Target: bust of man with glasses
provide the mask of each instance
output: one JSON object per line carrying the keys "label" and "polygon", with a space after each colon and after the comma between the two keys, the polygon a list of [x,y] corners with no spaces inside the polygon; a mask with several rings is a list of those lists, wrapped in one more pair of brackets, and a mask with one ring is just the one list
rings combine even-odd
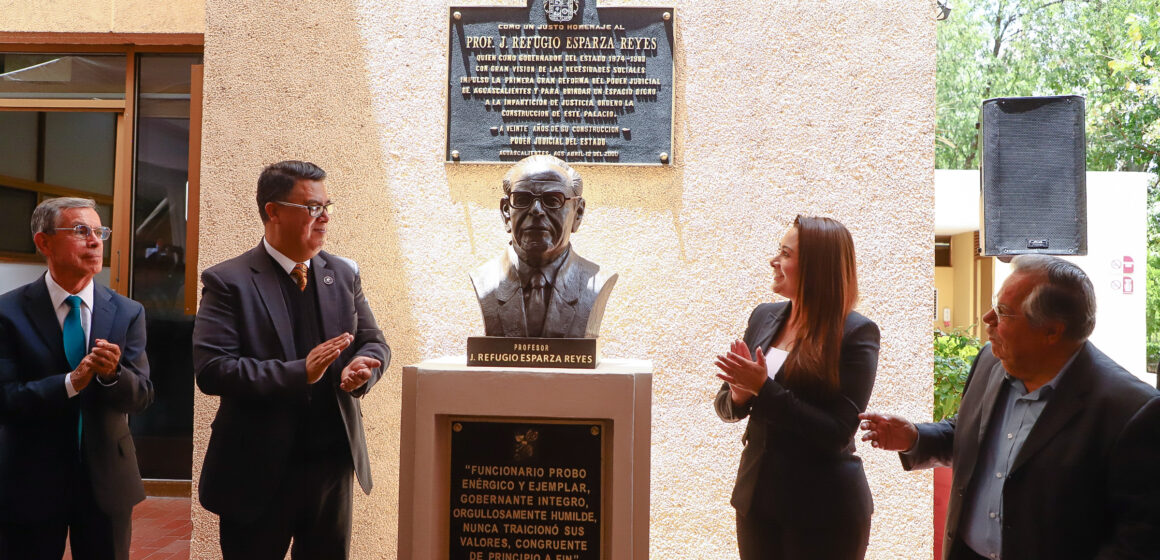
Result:
{"label": "bust of man with glasses", "polygon": [[600,269],[598,265],[579,256],[571,248],[569,236],[579,228],[585,209],[580,175],[565,162],[552,156],[536,155],[520,160],[503,178],[504,195],[499,204],[505,228],[512,236],[511,244],[505,252],[470,274],[481,309],[487,336],[550,338],[596,338],[607,301],[618,275]]}

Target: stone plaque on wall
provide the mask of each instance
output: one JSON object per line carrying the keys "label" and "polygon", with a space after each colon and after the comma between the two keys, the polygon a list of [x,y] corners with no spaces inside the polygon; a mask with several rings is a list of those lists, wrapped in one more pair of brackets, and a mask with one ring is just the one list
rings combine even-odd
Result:
{"label": "stone plaque on wall", "polygon": [[604,549],[603,490],[607,421],[473,418],[451,418],[449,559],[456,559],[539,558],[543,560],[594,560],[602,558]]}
{"label": "stone plaque on wall", "polygon": [[527,8],[457,7],[450,8],[447,161],[474,163],[514,162],[532,154],[550,154],[569,162],[666,165],[672,162],[672,128],[674,15],[672,8],[597,8],[595,0],[529,0]]}

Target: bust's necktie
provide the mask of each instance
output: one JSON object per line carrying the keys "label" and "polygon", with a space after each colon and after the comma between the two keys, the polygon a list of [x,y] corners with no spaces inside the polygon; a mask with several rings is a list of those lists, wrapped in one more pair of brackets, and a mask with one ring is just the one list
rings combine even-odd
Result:
{"label": "bust's necktie", "polygon": [[307,276],[308,274],[308,267],[303,263],[297,263],[291,271],[290,275],[300,290],[303,291],[306,289],[308,280]]}
{"label": "bust's necktie", "polygon": [[[81,322],[81,298],[75,295],[70,295],[65,300],[69,308],[62,327],[64,351],[70,367],[75,370],[85,356],[86,341],[84,331]],[[78,450],[81,445],[83,429],[83,422],[82,413],[78,411],[77,440]]]}
{"label": "bust's necktie", "polygon": [[538,337],[542,336],[543,329],[546,312],[546,292],[547,283],[545,278],[539,270],[533,273],[528,285],[527,303],[525,312],[529,337]]}

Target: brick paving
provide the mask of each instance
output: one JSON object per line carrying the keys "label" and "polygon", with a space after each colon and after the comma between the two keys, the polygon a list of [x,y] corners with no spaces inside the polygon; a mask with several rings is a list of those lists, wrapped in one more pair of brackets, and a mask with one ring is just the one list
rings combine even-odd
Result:
{"label": "brick paving", "polygon": [[[191,500],[186,498],[149,497],[133,509],[133,529],[130,560],[189,560],[190,544],[192,526],[190,518]],[[71,554],[66,545],[66,551],[62,560],[71,560]]]}

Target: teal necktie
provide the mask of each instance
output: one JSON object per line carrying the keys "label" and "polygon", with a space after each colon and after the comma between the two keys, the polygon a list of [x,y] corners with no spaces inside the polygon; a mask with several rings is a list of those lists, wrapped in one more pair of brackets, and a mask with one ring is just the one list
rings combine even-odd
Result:
{"label": "teal necktie", "polygon": [[[63,340],[65,355],[71,368],[76,369],[85,355],[86,340],[81,321],[81,298],[71,294],[65,301],[70,307],[63,324]],[[77,440],[79,449],[81,444],[83,421],[78,412]]]}
{"label": "teal necktie", "polygon": [[85,354],[85,336],[81,322],[81,298],[71,294],[65,301],[70,307],[63,324],[63,339],[65,354],[71,368],[76,368],[82,360]]}

